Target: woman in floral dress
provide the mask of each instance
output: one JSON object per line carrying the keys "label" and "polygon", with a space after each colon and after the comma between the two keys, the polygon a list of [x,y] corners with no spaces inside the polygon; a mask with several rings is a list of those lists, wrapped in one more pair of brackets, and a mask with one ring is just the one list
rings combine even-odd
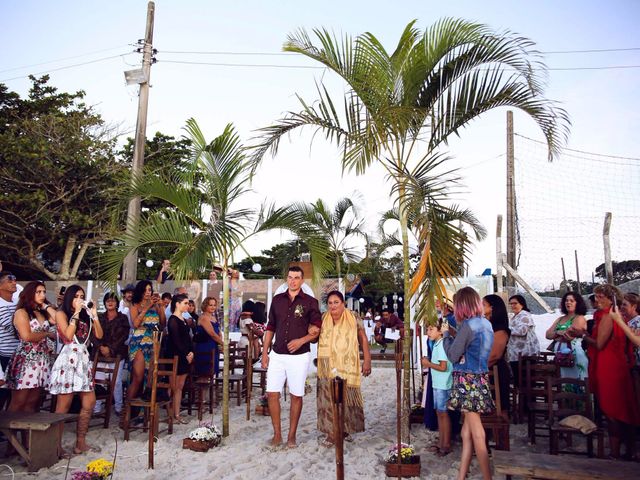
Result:
{"label": "woman in floral dress", "polygon": [[535,330],[535,323],[527,305],[526,301],[522,295],[514,295],[509,298],[509,305],[514,314],[513,318],[509,321],[509,327],[511,334],[507,347],[507,360],[511,365],[513,382],[516,387],[520,385],[520,380],[518,376],[518,360],[520,355],[525,356],[537,356],[540,352],[540,345]]}
{"label": "woman in floral dress", "polygon": [[[53,366],[49,390],[53,395],[57,395],[56,406],[56,413],[68,413],[75,395],[80,394],[81,408],[77,422],[76,441],[74,453],[79,454],[91,449],[86,443],[86,435],[93,410],[96,400],[93,383],[91,361],[88,350],[88,345],[92,338],[101,339],[103,335],[95,305],[90,302],[85,302],[85,291],[78,285],[72,285],[66,289],[61,309],[56,313],[56,324],[60,339],[64,345]],[[63,429],[60,429],[60,442]],[[62,448],[60,443],[59,448],[62,454]]]}
{"label": "woman in floral dress", "polygon": [[143,280],[136,284],[132,300],[131,317],[134,330],[129,345],[129,359],[131,363],[131,379],[127,396],[129,400],[137,398],[147,370],[153,355],[153,331],[163,331],[166,323],[165,315],[159,295],[153,293],[152,282]]}
{"label": "woman in floral dress", "polygon": [[7,385],[12,391],[11,402],[8,410],[14,412],[35,412],[43,389],[49,388],[49,382],[53,360],[55,334],[55,309],[46,303],[46,288],[43,282],[33,281],[26,285],[20,296],[13,322],[21,341],[17,349],[9,362],[6,374]]}

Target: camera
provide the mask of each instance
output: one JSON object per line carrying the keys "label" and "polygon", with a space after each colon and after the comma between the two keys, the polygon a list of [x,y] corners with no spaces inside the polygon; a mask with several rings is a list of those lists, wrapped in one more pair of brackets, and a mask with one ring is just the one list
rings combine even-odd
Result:
{"label": "camera", "polygon": [[94,305],[95,304],[91,301],[86,301],[83,303],[83,307],[88,309],[92,309]]}

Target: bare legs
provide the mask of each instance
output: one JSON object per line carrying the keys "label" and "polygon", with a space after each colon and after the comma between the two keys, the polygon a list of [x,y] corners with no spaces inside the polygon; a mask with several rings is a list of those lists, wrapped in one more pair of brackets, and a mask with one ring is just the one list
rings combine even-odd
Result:
{"label": "bare legs", "polygon": [[[268,403],[274,432],[273,438],[269,443],[273,446],[277,446],[281,444],[283,440],[282,436],[281,423],[280,392],[267,392]],[[296,438],[297,428],[301,413],[303,402],[303,397],[297,396],[290,394],[290,399],[291,403],[290,410],[290,423],[289,432],[287,440],[287,447],[292,448],[297,447]]]}
{"label": "bare legs", "polygon": [[464,480],[468,472],[473,451],[475,451],[482,475],[484,480],[491,480],[491,475],[488,452],[486,447],[485,432],[478,413],[464,412],[464,421],[461,433],[462,441],[462,451],[460,467],[458,475],[458,480]]}
{"label": "bare legs", "polygon": [[[87,451],[91,448],[86,444],[86,437],[93,409],[96,403],[95,392],[92,391],[88,392],[79,392],[81,403],[81,409],[77,419],[76,444],[74,449],[74,453],[79,454]],[[68,413],[73,399],[74,393],[68,394],[61,394],[57,396],[56,409],[56,413]],[[59,430],[58,448],[60,456],[64,454],[61,444],[63,428],[61,427]]]}
{"label": "bare legs", "polygon": [[451,423],[449,415],[447,412],[441,412],[437,412],[439,435],[439,443],[438,447],[439,451],[445,454],[451,451]]}
{"label": "bare legs", "polygon": [[173,405],[173,410],[174,418],[177,422],[181,423],[183,422],[180,416],[181,405],[184,385],[185,384],[187,374],[186,374],[176,376],[175,387],[173,391],[173,397],[172,401]]}
{"label": "bare legs", "polygon": [[132,364],[131,381],[128,389],[127,396],[128,400],[135,399],[139,394],[140,388],[142,384],[144,377],[145,367],[144,356],[141,350],[138,350],[135,355]]}

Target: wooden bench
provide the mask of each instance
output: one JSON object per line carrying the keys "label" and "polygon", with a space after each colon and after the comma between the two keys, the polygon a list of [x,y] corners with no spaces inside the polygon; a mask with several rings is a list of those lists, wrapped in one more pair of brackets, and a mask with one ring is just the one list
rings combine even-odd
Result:
{"label": "wooden bench", "polygon": [[507,479],[516,476],[529,479],[566,480],[626,480],[638,477],[638,466],[633,462],[625,462],[617,460],[609,460],[586,458],[576,458],[572,456],[564,456],[493,450],[493,459],[494,473],[506,475]]}
{"label": "wooden bench", "polygon": [[[77,414],[60,414],[45,412],[26,413],[18,412],[5,412],[0,413],[0,430],[7,438],[11,444],[27,463],[28,471],[33,472],[52,465],[58,462],[58,444],[59,432],[65,422],[76,418]],[[27,447],[25,450],[16,433],[20,430],[28,431]]]}

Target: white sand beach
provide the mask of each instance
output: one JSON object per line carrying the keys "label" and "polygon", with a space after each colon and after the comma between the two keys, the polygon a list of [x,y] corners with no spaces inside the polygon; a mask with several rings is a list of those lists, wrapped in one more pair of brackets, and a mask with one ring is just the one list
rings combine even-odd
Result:
{"label": "white sand beach", "polygon": [[[188,425],[175,425],[173,435],[162,432],[156,445],[155,470],[147,470],[147,434],[140,431],[133,432],[129,442],[124,442],[115,417],[110,430],[92,426],[88,434],[89,444],[101,446],[102,452],[79,455],[72,458],[70,471],[83,470],[89,461],[99,458],[112,459],[117,437],[118,449],[114,479],[140,480],[164,478],[235,479],[321,480],[335,478],[335,451],[319,445],[320,435],[316,428],[315,377],[311,376],[312,393],[305,396],[303,409],[298,431],[298,448],[272,451],[264,447],[272,434],[271,417],[257,416],[252,411],[251,420],[246,421],[246,405],[237,407],[234,399],[230,408],[230,435],[222,441],[222,445],[204,454],[182,449],[182,440],[198,423],[195,411]],[[353,435],[353,443],[345,442],[345,479],[374,479],[385,478],[383,460],[396,437],[395,372],[392,361],[388,366],[374,366],[372,375],[361,382],[365,406],[365,432]],[[430,432],[421,425],[413,424],[411,432],[411,442],[421,456],[422,470],[421,479],[454,479],[459,464],[460,442],[455,442],[453,453],[441,458],[426,451],[426,447],[437,439],[437,432]],[[63,479],[67,461],[61,461],[49,469],[43,469],[34,474],[28,474],[17,457],[0,459],[16,471],[16,478]],[[546,452],[548,447],[547,439],[541,439],[536,446],[527,445],[526,424],[511,426],[511,450]],[[75,438],[75,425],[68,423],[64,438],[64,447],[71,451]],[[540,338],[544,338],[544,331],[555,316],[550,315],[540,318],[537,328]],[[288,431],[288,402],[283,402],[283,435]],[[219,407],[214,410],[213,422],[221,427],[221,413]],[[474,460],[469,478],[481,478]],[[0,478],[11,478],[11,473],[2,466],[0,470]],[[253,407],[257,401],[258,391],[254,390]]]}

